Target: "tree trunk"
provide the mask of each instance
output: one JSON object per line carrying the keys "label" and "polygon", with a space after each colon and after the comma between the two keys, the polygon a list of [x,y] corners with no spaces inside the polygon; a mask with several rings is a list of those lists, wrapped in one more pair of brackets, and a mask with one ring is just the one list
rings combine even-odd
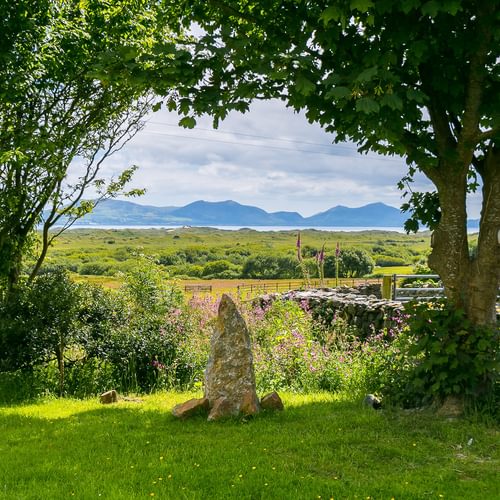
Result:
{"label": "tree trunk", "polygon": [[445,182],[437,183],[441,209],[441,220],[432,237],[432,251],[429,257],[429,266],[439,274],[443,282],[446,296],[456,307],[465,311],[468,318],[476,325],[496,325],[496,301],[500,275],[500,248],[497,235],[500,228],[500,166],[497,158],[496,163],[491,159],[491,164],[483,178],[483,202],[477,251],[477,256],[470,256],[467,233],[466,192],[466,178],[450,174]]}
{"label": "tree trunk", "polygon": [[483,199],[477,250],[477,254],[471,263],[469,289],[470,287],[470,297],[466,310],[468,317],[476,324],[496,324],[496,302],[500,280],[500,150],[491,149],[482,172],[483,188]]}
{"label": "tree trunk", "polygon": [[458,175],[449,179],[449,182],[437,183],[441,212],[441,219],[431,239],[432,252],[429,256],[429,266],[439,274],[443,282],[446,295],[457,307],[464,309],[468,301],[468,296],[467,284],[469,272],[469,254],[467,236],[466,191],[466,178]]}

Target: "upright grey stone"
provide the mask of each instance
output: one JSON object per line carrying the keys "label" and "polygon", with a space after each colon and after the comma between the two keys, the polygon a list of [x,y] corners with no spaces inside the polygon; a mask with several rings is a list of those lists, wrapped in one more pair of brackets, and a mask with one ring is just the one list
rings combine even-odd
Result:
{"label": "upright grey stone", "polygon": [[210,411],[208,420],[216,420],[241,414],[250,415],[258,413],[260,409],[259,401],[256,393],[255,378],[250,338],[247,326],[233,301],[228,295],[223,294],[219,307],[217,323],[211,339],[211,350],[205,374],[205,397],[209,402]]}

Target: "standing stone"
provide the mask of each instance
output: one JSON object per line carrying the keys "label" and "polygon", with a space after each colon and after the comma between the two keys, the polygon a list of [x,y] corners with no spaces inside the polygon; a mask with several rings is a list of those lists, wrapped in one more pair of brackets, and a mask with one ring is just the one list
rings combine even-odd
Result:
{"label": "standing stone", "polygon": [[210,412],[207,420],[216,420],[241,414],[252,415],[260,411],[259,401],[256,393],[255,378],[249,332],[246,324],[233,301],[228,295],[224,294],[219,305],[217,324],[211,339],[211,350],[205,374],[205,398],[209,400]]}

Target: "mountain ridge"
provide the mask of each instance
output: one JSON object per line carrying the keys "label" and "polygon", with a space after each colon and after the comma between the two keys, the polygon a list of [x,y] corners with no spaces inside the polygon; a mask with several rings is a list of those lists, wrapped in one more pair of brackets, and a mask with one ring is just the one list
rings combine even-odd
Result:
{"label": "mountain ridge", "polygon": [[109,225],[152,225],[175,225],[260,226],[355,227],[402,227],[407,217],[397,208],[378,202],[354,208],[338,205],[308,217],[303,217],[300,213],[287,211],[268,212],[258,207],[241,204],[232,200],[212,202],[201,200],[197,200],[182,207],[143,205],[129,201],[119,200],[106,200],[98,205],[91,214],[87,215],[77,222],[79,226]]}

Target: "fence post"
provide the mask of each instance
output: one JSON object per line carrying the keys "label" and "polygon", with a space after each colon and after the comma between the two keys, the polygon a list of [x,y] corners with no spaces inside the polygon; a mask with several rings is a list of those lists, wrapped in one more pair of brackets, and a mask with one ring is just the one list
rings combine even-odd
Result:
{"label": "fence post", "polygon": [[385,299],[390,300],[391,298],[391,289],[392,279],[391,275],[385,275],[383,276],[382,289],[382,298]]}

